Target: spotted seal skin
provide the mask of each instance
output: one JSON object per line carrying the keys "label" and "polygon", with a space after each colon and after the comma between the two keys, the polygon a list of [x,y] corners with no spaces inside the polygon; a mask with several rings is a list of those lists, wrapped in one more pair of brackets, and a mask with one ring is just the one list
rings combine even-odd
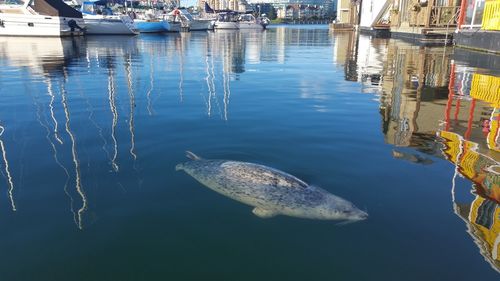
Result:
{"label": "spotted seal skin", "polygon": [[366,219],[369,214],[360,210],[351,203],[318,187],[312,186],[289,174],[269,167],[252,163],[224,160],[205,160],[188,151],[187,156],[193,160],[176,165],[176,170],[182,170],[207,187],[223,195],[240,202],[255,207],[252,212],[263,219],[279,215],[284,215],[302,218],[328,220],[341,220],[356,221]]}

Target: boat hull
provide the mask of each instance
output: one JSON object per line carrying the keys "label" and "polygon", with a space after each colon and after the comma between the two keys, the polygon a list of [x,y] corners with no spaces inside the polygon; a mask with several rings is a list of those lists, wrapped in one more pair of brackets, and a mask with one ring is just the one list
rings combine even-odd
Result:
{"label": "boat hull", "polygon": [[191,20],[193,21],[189,21],[189,30],[192,31],[198,31],[213,30],[214,28],[214,21],[212,20]]}
{"label": "boat hull", "polygon": [[217,29],[239,29],[239,23],[237,22],[226,22],[216,21],[214,25],[214,28]]}
{"label": "boat hull", "polygon": [[79,27],[84,28],[86,27],[84,20],[80,18],[67,18],[51,16],[36,15],[14,14],[0,13],[0,36],[18,36],[51,37],[79,36],[84,34],[83,30],[76,28],[70,28],[70,21],[74,21]]}
{"label": "boat hull", "polygon": [[100,35],[134,35],[138,34],[138,30],[135,27],[133,22],[131,18],[127,16],[111,16],[89,15],[85,15],[84,18],[87,27],[86,34]]}
{"label": "boat hull", "polygon": [[267,26],[257,23],[239,22],[239,29],[245,29],[262,30]]}
{"label": "boat hull", "polygon": [[180,32],[182,27],[182,24],[179,22],[168,22],[168,32]]}
{"label": "boat hull", "polygon": [[135,27],[142,33],[156,33],[167,32],[169,28],[169,23],[163,20],[156,21],[152,21],[140,20],[136,19],[134,22]]}

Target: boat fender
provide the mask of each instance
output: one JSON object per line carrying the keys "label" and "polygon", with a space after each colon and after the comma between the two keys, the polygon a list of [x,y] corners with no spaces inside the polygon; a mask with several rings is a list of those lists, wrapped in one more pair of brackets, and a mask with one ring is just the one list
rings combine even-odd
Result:
{"label": "boat fender", "polygon": [[71,29],[72,33],[73,31],[74,33],[75,29],[79,29],[80,31],[84,31],[84,28],[80,27],[75,20],[72,19],[67,22],[67,24]]}

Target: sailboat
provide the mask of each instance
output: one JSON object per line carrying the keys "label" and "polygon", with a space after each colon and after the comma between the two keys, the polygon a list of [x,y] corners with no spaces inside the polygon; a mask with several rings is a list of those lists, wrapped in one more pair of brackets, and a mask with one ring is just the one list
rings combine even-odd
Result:
{"label": "sailboat", "polygon": [[166,18],[166,14],[159,11],[153,8],[153,4],[149,0],[146,5],[150,9],[137,11],[138,10],[133,10],[129,13],[133,16],[135,27],[142,33],[160,33],[169,31],[170,27],[169,23]]}
{"label": "sailboat", "polygon": [[155,14],[154,11],[150,10],[143,14],[137,14],[137,16],[134,20],[135,27],[142,33],[160,33],[169,31],[170,25],[168,21]]}
{"label": "sailboat", "polygon": [[137,35],[139,32],[134,25],[134,22],[129,15],[115,15],[110,8],[107,7],[107,0],[90,0],[82,3],[81,10],[87,27],[86,34],[102,34],[125,35]]}
{"label": "sailboat", "polygon": [[265,29],[270,22],[270,20],[266,17],[260,17],[256,18],[251,14],[243,14],[238,17],[239,29],[255,29],[260,30]]}
{"label": "sailboat", "polygon": [[217,19],[214,25],[215,30],[216,29],[239,29],[238,14],[239,13],[233,12],[222,12],[218,14]]}

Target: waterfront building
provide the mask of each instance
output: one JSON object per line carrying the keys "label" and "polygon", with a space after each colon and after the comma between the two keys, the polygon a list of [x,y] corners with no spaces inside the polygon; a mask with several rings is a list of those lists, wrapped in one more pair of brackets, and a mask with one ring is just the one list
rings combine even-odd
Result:
{"label": "waterfront building", "polygon": [[333,17],[335,12],[336,1],[332,0],[248,0],[248,3],[254,6],[264,4],[271,4],[275,8],[276,12],[277,18],[293,20],[302,19],[318,18]]}
{"label": "waterfront building", "polygon": [[333,17],[336,4],[333,0],[198,0],[198,6],[202,11],[205,6],[205,1],[213,10],[232,10],[241,12],[254,11],[261,14],[264,13],[269,14],[270,8],[274,8],[277,18],[292,20],[297,20],[315,18]]}
{"label": "waterfront building", "polygon": [[292,5],[288,5],[284,8],[277,9],[277,18],[296,20],[316,18],[323,18],[327,15],[325,10],[319,6],[311,5],[313,6],[305,5],[294,4]]}
{"label": "waterfront building", "polygon": [[[217,11],[218,10],[225,10],[240,11],[245,12],[247,8],[243,8],[246,4],[244,0],[199,0],[198,3],[198,8],[199,6],[201,10],[205,9],[205,2],[213,9]],[[240,10],[240,3],[241,3],[241,7],[244,9]]]}
{"label": "waterfront building", "polygon": [[213,9],[217,11],[218,10],[229,10],[242,12],[246,12],[248,9],[248,4],[246,0],[199,0],[198,3],[198,7],[202,10],[204,10],[205,6],[205,2],[206,3]]}
{"label": "waterfront building", "polygon": [[358,25],[359,21],[359,11],[361,2],[360,0],[356,1],[346,0],[338,0],[336,7],[336,17],[334,21],[329,27],[335,30],[354,30],[357,25]]}
{"label": "waterfront building", "polygon": [[451,40],[451,36],[456,26],[461,4],[461,0],[392,0],[391,4],[386,6],[390,13],[390,19],[391,37],[405,39],[416,43],[429,44],[444,44],[446,39]]}
{"label": "waterfront building", "polygon": [[337,9],[337,13],[336,22],[339,23],[356,24],[357,22],[356,18],[357,14],[357,9],[356,9],[359,5],[360,1],[342,0],[338,0]]}
{"label": "waterfront building", "polygon": [[[394,38],[398,38],[420,44],[426,45],[433,44],[441,45],[451,43],[455,30],[459,26],[458,36],[456,41],[458,45],[495,52],[500,51],[500,0],[388,0],[384,1],[366,0],[351,1],[347,0],[338,0],[337,7],[337,20],[330,26],[334,29],[354,30],[358,28],[363,32],[367,31],[379,35],[389,35]],[[471,32],[476,36],[471,36]]]}

